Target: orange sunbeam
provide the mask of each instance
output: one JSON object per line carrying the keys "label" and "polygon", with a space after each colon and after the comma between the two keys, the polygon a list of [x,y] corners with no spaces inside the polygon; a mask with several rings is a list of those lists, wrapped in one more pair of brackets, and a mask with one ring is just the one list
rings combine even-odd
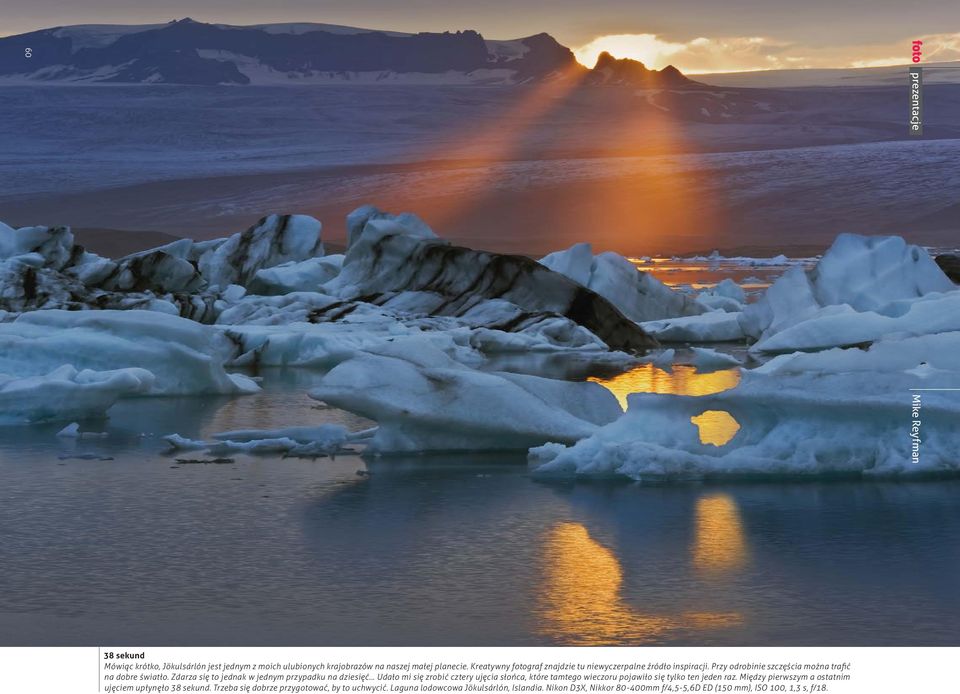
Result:
{"label": "orange sunbeam", "polygon": [[500,183],[497,164],[515,159],[522,152],[527,134],[541,126],[551,111],[581,83],[583,69],[574,65],[566,73],[539,84],[516,87],[519,99],[494,121],[485,127],[467,129],[456,140],[466,143],[452,150],[446,145],[439,150],[422,152],[419,159],[426,161],[446,161],[444,182],[424,214],[428,222],[443,235],[456,233],[457,222],[469,216],[471,210],[484,206],[487,193]]}
{"label": "orange sunbeam", "polygon": [[638,256],[672,252],[712,245],[712,231],[722,227],[722,222],[709,180],[700,168],[695,145],[689,134],[691,124],[675,116],[681,96],[672,92],[645,90],[633,94],[630,101],[613,94],[606,97],[613,100],[618,117],[609,124],[608,140],[633,162],[625,173],[600,178],[581,190],[581,198],[576,205],[570,205],[566,228],[579,231],[578,238],[557,238],[556,250],[579,240],[590,240],[595,252],[610,250]]}

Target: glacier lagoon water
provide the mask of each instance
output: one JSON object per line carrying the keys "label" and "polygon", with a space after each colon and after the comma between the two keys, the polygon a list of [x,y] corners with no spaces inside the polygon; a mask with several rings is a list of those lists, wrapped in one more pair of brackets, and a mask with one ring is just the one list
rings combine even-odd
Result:
{"label": "glacier lagoon water", "polygon": [[[960,482],[834,482],[650,486],[610,482],[547,482],[530,477],[523,455],[446,455],[364,461],[355,454],[317,461],[239,456],[230,464],[177,463],[202,454],[163,455],[158,435],[174,432],[197,439],[230,428],[285,426],[335,420],[357,429],[368,423],[344,412],[319,408],[303,394],[318,374],[271,374],[261,395],[235,398],[159,398],[122,401],[98,427],[110,433],[105,439],[58,440],[58,425],[0,429],[0,644],[281,645],[394,644],[957,645],[960,514]],[[651,371],[631,377],[666,392],[683,386]],[[692,387],[709,390],[732,378],[722,373]]]}

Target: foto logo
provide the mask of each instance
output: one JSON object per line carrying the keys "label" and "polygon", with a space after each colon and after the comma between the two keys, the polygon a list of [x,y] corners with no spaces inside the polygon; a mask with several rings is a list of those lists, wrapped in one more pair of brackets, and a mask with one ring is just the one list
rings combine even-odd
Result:
{"label": "foto logo", "polygon": [[914,40],[912,43],[912,63],[920,63],[922,55],[922,40]]}

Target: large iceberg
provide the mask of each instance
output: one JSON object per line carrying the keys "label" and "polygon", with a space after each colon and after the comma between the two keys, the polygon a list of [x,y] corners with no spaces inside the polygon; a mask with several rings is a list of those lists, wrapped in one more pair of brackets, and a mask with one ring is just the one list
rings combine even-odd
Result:
{"label": "large iceberg", "polygon": [[[737,388],[703,397],[642,394],[628,396],[629,409],[622,418],[571,446],[553,443],[531,450],[530,459],[538,474],[630,477],[634,479],[700,479],[733,476],[875,476],[956,474],[960,469],[960,431],[953,425],[960,413],[960,398],[948,388],[960,389],[960,375],[955,356],[960,346],[960,332],[885,340],[867,349],[834,349],[821,352],[782,355],[751,371],[745,371]],[[724,412],[740,425],[731,439],[720,446],[704,442],[695,418],[707,412]]]}
{"label": "large iceberg", "polygon": [[869,343],[892,334],[921,334],[960,329],[960,293],[924,249],[907,244],[901,237],[870,237],[843,233],[812,270],[805,272],[799,267],[792,268],[773,284],[759,301],[747,307],[739,316],[745,334],[757,340],[751,349],[756,352],[789,352]]}
{"label": "large iceberg", "polygon": [[234,362],[240,364],[329,365],[343,359],[351,342],[359,349],[401,336],[433,331],[451,334],[439,338],[482,353],[565,351],[591,352],[600,360],[613,348],[637,353],[657,343],[604,298],[525,258],[484,253],[450,246],[413,214],[390,215],[367,205],[348,215],[350,250],[346,256],[324,256],[320,222],[302,215],[269,215],[242,233],[227,238],[200,242],[184,239],[113,261],[84,251],[66,227],[0,228],[0,309],[15,313],[45,309],[147,310],[230,327],[220,328],[235,344]]}
{"label": "large iceberg", "polygon": [[360,353],[331,370],[309,396],[376,421],[379,426],[367,450],[376,453],[471,450],[522,450],[549,441],[573,442],[594,433],[600,426],[617,418],[623,412],[612,393],[596,383],[570,382],[510,373],[487,373],[464,366],[438,350],[426,347],[411,349],[402,345],[388,345],[374,353]]}
{"label": "large iceberg", "polygon": [[526,257],[491,253],[453,246],[435,236],[424,223],[412,215],[393,216],[366,208],[351,220],[351,241],[340,274],[324,287],[324,291],[344,299],[383,303],[401,293],[412,312],[428,315],[458,317],[476,309],[483,302],[495,299],[521,308],[506,322],[491,327],[507,330],[514,324],[546,314],[565,318],[582,326],[601,339],[612,349],[633,352],[643,351],[658,344],[635,323],[623,315],[612,303],[598,294]]}

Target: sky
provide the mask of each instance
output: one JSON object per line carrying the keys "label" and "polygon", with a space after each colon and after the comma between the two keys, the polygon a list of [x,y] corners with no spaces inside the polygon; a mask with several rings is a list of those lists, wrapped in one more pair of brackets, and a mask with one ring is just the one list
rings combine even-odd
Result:
{"label": "sky", "polygon": [[804,0],[658,0],[471,0],[274,0],[163,0],[161,10],[156,0],[0,0],[0,36],[60,25],[92,23],[156,23],[189,16],[198,21],[238,24],[299,21],[312,21],[402,31],[478,30],[487,38],[505,39],[546,32],[574,50],[580,61],[590,66],[601,50],[641,60],[655,69],[672,63],[687,73],[792,68],[861,67],[909,63],[911,40],[924,40],[924,61],[960,59],[960,7],[955,0]]}

